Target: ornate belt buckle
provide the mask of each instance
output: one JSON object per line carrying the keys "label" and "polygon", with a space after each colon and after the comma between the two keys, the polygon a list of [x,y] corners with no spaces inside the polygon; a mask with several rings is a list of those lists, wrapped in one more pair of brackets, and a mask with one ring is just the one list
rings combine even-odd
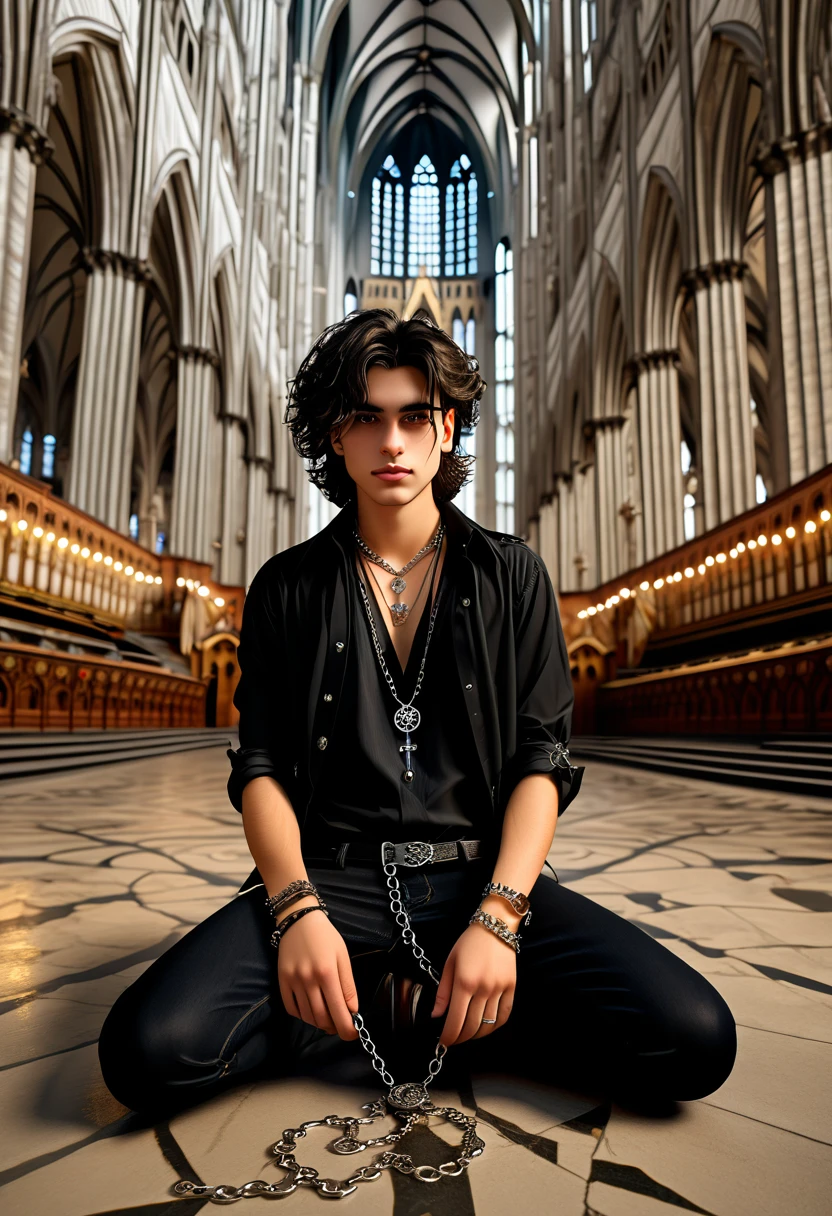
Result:
{"label": "ornate belt buckle", "polygon": [[405,843],[404,854],[404,858],[401,864],[414,867],[431,862],[434,857],[434,848],[431,843],[418,841],[414,841]]}

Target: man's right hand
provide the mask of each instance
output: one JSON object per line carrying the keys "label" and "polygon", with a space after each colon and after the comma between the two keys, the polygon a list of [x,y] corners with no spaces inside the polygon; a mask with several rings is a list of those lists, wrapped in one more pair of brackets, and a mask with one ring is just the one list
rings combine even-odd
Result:
{"label": "man's right hand", "polygon": [[[350,1014],[358,1012],[358,998],[346,942],[323,911],[301,917],[288,928],[278,942],[278,975],[281,997],[288,1013],[331,1034],[338,1034],[343,1040],[353,1040],[359,1037]],[[301,907],[318,905],[315,895],[306,895],[278,913],[278,921]]]}

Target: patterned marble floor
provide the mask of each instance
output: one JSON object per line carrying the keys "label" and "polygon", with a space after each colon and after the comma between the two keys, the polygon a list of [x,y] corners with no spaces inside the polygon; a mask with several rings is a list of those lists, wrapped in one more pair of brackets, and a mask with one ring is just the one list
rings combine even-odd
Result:
{"label": "patterned marble floor", "polygon": [[[680,1209],[719,1216],[815,1216],[827,1210],[832,1173],[832,1016],[832,803],[594,764],[588,767],[580,797],[559,823],[550,859],[561,880],[641,926],[706,975],[728,1000],[738,1022],[739,1054],[732,1076],[717,1092],[660,1116],[635,1113],[591,1094],[560,1091],[492,1074],[476,1076],[464,1092],[436,1087],[433,1096],[477,1115],[486,1150],[464,1175],[429,1186],[392,1171],[339,1202],[370,1216],[499,1216],[522,1203],[529,1212],[576,1216],[669,1216]],[[266,1149],[284,1128],[325,1112],[360,1113],[342,1090],[312,1078],[266,1081],[238,1088],[153,1127],[112,1099],[100,1076],[95,1045],[102,1019],[120,991],[183,933],[232,896],[252,866],[237,813],[226,803],[226,753],[219,749],[128,763],[0,785],[2,958],[0,1009],[0,1110],[3,1116],[0,1205],[6,1216],[190,1213],[208,1205],[171,1197],[170,1186],[181,1175],[237,1184],[267,1174]],[[340,1173],[313,1132],[300,1158],[330,1176]],[[323,1198],[302,1188],[286,1201],[298,1215],[319,1210]],[[436,1135],[456,1145],[460,1132],[436,1122]]]}

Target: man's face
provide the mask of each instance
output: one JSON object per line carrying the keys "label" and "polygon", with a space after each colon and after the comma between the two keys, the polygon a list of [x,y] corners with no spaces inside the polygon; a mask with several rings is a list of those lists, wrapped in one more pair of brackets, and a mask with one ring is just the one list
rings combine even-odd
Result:
{"label": "man's face", "polygon": [[[334,428],[330,435],[334,451],[344,457],[347,471],[357,487],[375,502],[385,505],[404,505],[428,488],[439,468],[442,451],[450,452],[453,447],[454,409],[448,410],[443,420],[439,404],[439,390],[435,388],[433,405],[438,409],[432,413],[427,398],[427,384],[424,374],[414,367],[372,367],[367,374],[368,395],[366,403],[359,407],[340,429]],[[387,466],[397,466],[407,472],[398,476],[384,476]]]}

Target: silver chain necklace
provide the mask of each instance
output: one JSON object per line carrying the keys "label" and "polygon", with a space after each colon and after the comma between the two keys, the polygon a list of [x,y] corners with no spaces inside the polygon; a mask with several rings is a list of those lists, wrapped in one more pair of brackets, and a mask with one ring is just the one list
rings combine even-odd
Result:
{"label": "silver chain necklace", "polygon": [[[372,638],[378,660],[385,679],[399,707],[393,717],[394,725],[405,734],[405,742],[398,749],[405,755],[406,767],[402,777],[407,783],[412,782],[414,775],[411,760],[412,753],[418,748],[412,743],[410,733],[419,726],[421,715],[413,704],[420,690],[424,673],[426,657],[432,634],[441,597],[441,589],[437,595],[431,614],[426,644],[413,694],[408,702],[404,702],[398,695],[393,679],[384,660],[364,582],[359,575],[359,585],[370,625]],[[438,535],[440,548],[444,533],[444,524],[441,522]]]}
{"label": "silver chain necklace", "polygon": [[[363,553],[373,562],[395,576],[391,583],[391,590],[398,596],[406,587],[406,581],[403,577],[422,557],[432,549],[440,545],[444,529],[444,523],[440,518],[440,522],[431,540],[403,567],[398,571],[389,563],[372,550],[359,534],[356,523],[353,533],[356,543]],[[393,617],[394,624],[399,625],[405,622],[409,609],[406,603],[397,602],[389,606]]]}

